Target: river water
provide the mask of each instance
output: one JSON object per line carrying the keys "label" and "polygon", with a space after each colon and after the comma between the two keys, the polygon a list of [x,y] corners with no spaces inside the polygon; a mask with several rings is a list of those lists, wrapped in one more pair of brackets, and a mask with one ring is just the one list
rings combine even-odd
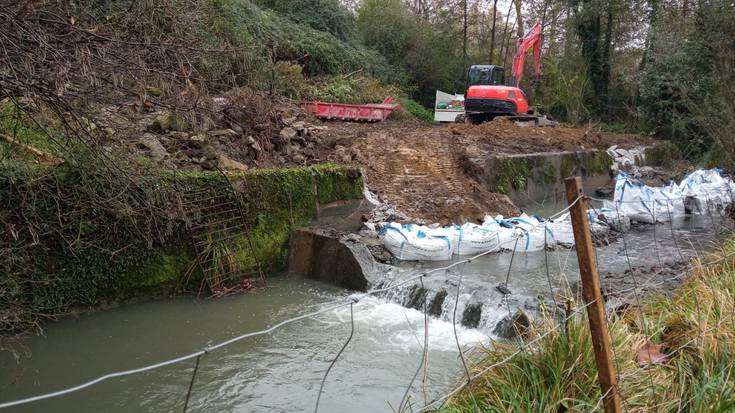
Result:
{"label": "river water", "polygon": [[[263,329],[285,319],[318,309],[328,301],[348,296],[348,292],[312,281],[276,275],[265,290],[214,300],[186,297],[133,303],[48,324],[42,336],[25,338],[16,346],[17,352],[0,351],[0,403],[74,385],[112,371],[134,368],[186,354],[246,332]],[[269,335],[246,339],[203,356],[192,392],[189,412],[284,412],[313,411],[323,374],[350,334],[350,308],[346,307],[284,326]],[[548,252],[491,254],[453,271],[435,274],[423,280],[429,298],[443,289],[448,293],[437,316],[428,318],[429,344],[428,371],[419,375],[410,393],[415,407],[457,385],[462,373],[452,320],[457,305],[457,339],[464,348],[491,343],[496,322],[516,308],[533,309],[539,295],[549,299],[552,290],[577,280],[576,256],[572,250],[562,249]],[[398,406],[422,356],[425,317],[423,312],[407,307],[416,288],[410,284],[380,297],[369,297],[354,305],[354,337],[329,374],[320,403],[320,412],[392,412]],[[72,394],[7,409],[14,412],[165,412],[182,410],[194,364],[192,360],[145,373],[109,380]],[[707,246],[718,226],[706,216],[675,223],[676,243],[668,224],[657,225],[655,244],[652,225],[636,227],[626,235],[625,249],[621,239],[597,250],[601,271],[622,271],[630,258],[632,266],[664,264],[677,260],[681,250],[686,255]],[[403,280],[421,271],[447,263],[404,264],[387,276],[387,282]],[[462,327],[460,320],[466,308],[473,303],[482,307],[478,328]],[[494,287],[505,281],[512,256],[513,260],[508,286],[512,293],[508,302]],[[460,298],[455,300],[458,285]]]}

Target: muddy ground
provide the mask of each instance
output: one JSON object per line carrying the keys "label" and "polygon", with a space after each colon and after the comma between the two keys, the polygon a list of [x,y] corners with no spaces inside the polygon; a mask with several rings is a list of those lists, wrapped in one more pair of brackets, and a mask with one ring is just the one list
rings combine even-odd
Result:
{"label": "muddy ground", "polygon": [[410,218],[421,221],[446,223],[479,220],[486,214],[513,215],[519,211],[507,197],[487,190],[478,180],[482,172],[473,161],[484,159],[491,155],[608,148],[613,145],[628,147],[647,143],[647,139],[634,135],[607,133],[593,127],[558,127],[552,128],[520,127],[509,121],[498,120],[480,125],[458,124],[438,125],[412,120],[390,119],[381,123],[323,122],[306,113],[296,104],[284,98],[271,98],[244,90],[237,90],[214,99],[207,112],[207,117],[188,122],[167,111],[153,107],[126,117],[131,108],[105,108],[106,113],[115,113],[110,117],[131,119],[128,125],[111,125],[107,146],[145,156],[166,167],[211,170],[218,167],[227,170],[304,165],[322,162],[355,165],[363,169],[369,187],[381,200],[395,205]]}

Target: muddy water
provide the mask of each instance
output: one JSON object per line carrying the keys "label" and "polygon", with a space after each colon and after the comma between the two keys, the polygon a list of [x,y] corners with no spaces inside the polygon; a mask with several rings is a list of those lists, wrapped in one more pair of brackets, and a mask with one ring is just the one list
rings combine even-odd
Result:
{"label": "muddy water", "polygon": [[[247,331],[262,329],[281,320],[307,312],[348,293],[323,284],[276,276],[266,291],[217,300],[175,299],[132,304],[50,324],[42,337],[30,337],[22,341],[16,358],[8,352],[0,353],[0,402],[64,388],[114,370],[127,369],[185,354]],[[248,339],[203,357],[192,395],[191,412],[288,412],[313,410],[320,381],[330,362],[349,334],[349,307],[286,326],[271,335]],[[481,304],[481,320],[477,328],[457,327],[462,346],[489,342],[495,323],[515,307],[534,308],[539,295],[549,297],[550,282],[555,289],[576,280],[576,258],[572,250],[515,254],[508,285],[512,293],[507,303],[494,286],[505,281],[512,253],[492,254],[467,265],[459,271],[434,275],[424,280],[430,295],[444,288],[448,294],[437,317],[429,318],[429,369],[425,379],[421,375],[412,391],[417,403],[450,389],[461,373],[452,325],[456,290],[459,285],[458,318],[469,304]],[[355,331],[353,339],[327,379],[320,412],[390,412],[399,403],[422,355],[424,313],[405,307],[411,295],[411,285],[383,297],[366,299],[354,307]],[[8,410],[19,412],[146,412],[179,411],[182,407],[194,363],[190,361],[142,374],[108,381],[70,395]],[[676,245],[668,225],[657,225],[655,244],[651,226],[637,227],[626,236],[627,251],[633,267],[676,261],[680,250],[686,255],[707,244],[713,235],[713,223],[706,217],[679,222],[675,224]],[[628,266],[621,240],[597,250],[601,270],[620,271]],[[395,282],[442,263],[404,265],[388,277]]]}
{"label": "muddy water", "polygon": [[[215,300],[178,299],[133,304],[49,325],[44,336],[23,340],[24,350],[16,361],[7,352],[0,354],[0,402],[57,389],[84,381],[113,370],[132,368],[187,353],[246,331],[262,329],[279,321],[318,308],[320,303],[345,294],[325,285],[280,277],[273,280],[265,292]],[[203,357],[193,392],[190,411],[288,412],[313,410],[318,388],[325,370],[349,334],[349,307],[289,325],[270,335],[243,341]],[[364,411],[392,411],[388,404],[397,405],[420,360],[424,318],[422,313],[380,299],[367,299],[354,307],[355,331],[353,340],[330,374],[321,402],[321,412]],[[7,410],[21,412],[87,412],[180,411],[194,364],[186,362],[143,374],[109,381],[71,395]],[[430,366],[425,388],[429,396],[446,388],[454,378],[458,355],[450,323],[430,319]],[[459,338],[463,345],[477,344],[487,338],[480,332],[459,327]]]}

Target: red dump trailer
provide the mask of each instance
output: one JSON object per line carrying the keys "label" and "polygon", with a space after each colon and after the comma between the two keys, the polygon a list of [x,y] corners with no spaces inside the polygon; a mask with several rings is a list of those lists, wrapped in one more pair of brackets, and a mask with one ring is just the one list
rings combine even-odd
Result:
{"label": "red dump trailer", "polygon": [[373,122],[379,122],[384,120],[389,116],[391,112],[400,108],[398,104],[393,103],[394,99],[389,97],[379,104],[344,104],[315,101],[307,102],[302,102],[301,105],[305,110],[311,113],[316,117],[324,119],[332,119]]}

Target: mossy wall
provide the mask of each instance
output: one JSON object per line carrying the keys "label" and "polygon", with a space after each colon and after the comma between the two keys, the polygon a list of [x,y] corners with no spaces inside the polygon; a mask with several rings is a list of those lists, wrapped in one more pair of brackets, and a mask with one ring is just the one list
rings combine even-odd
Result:
{"label": "mossy wall", "polygon": [[[249,234],[235,239],[237,265],[245,270],[257,268],[256,260],[266,272],[282,268],[286,262],[288,233],[293,228],[308,224],[315,216],[319,203],[362,198],[363,179],[358,171],[330,164],[294,168],[254,170],[229,175],[235,193],[218,172],[190,172],[149,176],[140,187],[127,186],[125,182],[106,182],[103,170],[83,171],[66,164],[54,168],[28,167],[20,163],[1,163],[0,168],[0,220],[4,225],[0,238],[0,332],[22,330],[32,327],[40,320],[65,313],[75,308],[86,308],[145,294],[173,292],[177,286],[195,291],[202,277],[188,229],[193,217],[189,217],[175,193],[207,188],[240,200]],[[116,202],[129,196],[131,202]],[[156,213],[146,211],[146,205]]]}
{"label": "mossy wall", "polygon": [[500,156],[488,159],[485,164],[485,182],[489,190],[511,196],[513,200],[522,204],[530,200],[558,198],[562,195],[563,179],[570,176],[578,175],[595,184],[604,185],[610,178],[610,169],[614,160],[604,151],[594,151],[565,152]]}

